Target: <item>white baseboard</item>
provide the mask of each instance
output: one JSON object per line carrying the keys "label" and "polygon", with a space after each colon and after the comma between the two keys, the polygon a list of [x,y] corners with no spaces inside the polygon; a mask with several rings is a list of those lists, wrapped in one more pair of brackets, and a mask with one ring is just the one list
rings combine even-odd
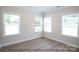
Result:
{"label": "white baseboard", "polygon": [[0,48],[10,45],[20,43],[26,41],[31,40],[42,37],[41,35],[36,35],[25,39],[23,39],[19,41],[9,43],[1,45]]}
{"label": "white baseboard", "polygon": [[3,47],[14,44],[26,41],[31,40],[38,38],[43,37],[53,40],[66,44],[73,47],[79,48],[79,46],[78,46],[74,44],[68,43],[63,41],[57,40],[54,38],[50,36],[44,35],[35,35],[28,38],[24,39],[22,39],[22,40],[9,43],[8,43],[1,45],[0,44],[0,48]]}
{"label": "white baseboard", "polygon": [[79,48],[79,46],[74,44],[68,43],[63,41],[57,40],[54,38],[50,36],[44,35],[44,37],[49,39],[57,41],[65,44],[76,48]]}

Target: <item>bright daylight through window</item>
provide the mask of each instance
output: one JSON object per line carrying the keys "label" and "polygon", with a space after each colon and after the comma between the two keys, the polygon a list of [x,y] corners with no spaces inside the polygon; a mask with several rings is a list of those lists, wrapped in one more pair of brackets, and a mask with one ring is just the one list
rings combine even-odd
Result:
{"label": "bright daylight through window", "polygon": [[4,23],[5,35],[10,35],[19,34],[19,30],[20,20],[20,16],[16,15],[8,14],[4,14]]}
{"label": "bright daylight through window", "polygon": [[52,21],[51,22],[52,18],[51,17],[47,17],[45,18],[44,19],[44,32],[52,32],[52,27],[51,29],[52,25],[51,27]]}
{"label": "bright daylight through window", "polygon": [[79,15],[77,14],[73,14],[75,15],[71,15],[63,16],[62,19],[62,34],[66,35],[71,36],[77,37],[78,35],[78,25]]}
{"label": "bright daylight through window", "polygon": [[40,16],[35,16],[35,32],[41,32],[42,30],[42,17]]}

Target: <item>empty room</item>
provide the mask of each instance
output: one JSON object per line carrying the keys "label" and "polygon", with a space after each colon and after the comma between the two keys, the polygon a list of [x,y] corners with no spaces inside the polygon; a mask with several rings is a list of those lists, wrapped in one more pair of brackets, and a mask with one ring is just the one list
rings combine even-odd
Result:
{"label": "empty room", "polygon": [[0,52],[78,52],[79,50],[79,7],[77,6],[0,6]]}

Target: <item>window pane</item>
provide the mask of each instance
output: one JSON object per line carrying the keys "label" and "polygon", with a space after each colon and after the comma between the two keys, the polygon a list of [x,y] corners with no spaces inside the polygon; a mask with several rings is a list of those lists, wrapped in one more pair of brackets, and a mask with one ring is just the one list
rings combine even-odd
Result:
{"label": "window pane", "polygon": [[19,25],[20,21],[19,23],[20,17],[16,15],[6,14],[4,14],[4,18],[5,30],[5,35],[8,35],[19,34]]}
{"label": "window pane", "polygon": [[51,32],[51,17],[48,17],[44,19],[44,31],[47,32]]}
{"label": "window pane", "polygon": [[62,22],[63,24],[62,32],[64,35],[75,36],[77,37],[78,35],[78,22],[79,16],[77,15],[69,15],[67,16],[63,16]]}
{"label": "window pane", "polygon": [[40,16],[36,16],[35,19],[35,32],[41,32],[42,30],[42,17]]}

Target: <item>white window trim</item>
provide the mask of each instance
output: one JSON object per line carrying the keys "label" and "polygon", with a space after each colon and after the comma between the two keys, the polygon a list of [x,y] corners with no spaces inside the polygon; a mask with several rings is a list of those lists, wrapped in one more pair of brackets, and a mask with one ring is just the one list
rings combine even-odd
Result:
{"label": "white window trim", "polygon": [[[52,17],[50,16],[46,17],[44,17],[43,22],[43,31],[48,33],[52,33]],[[44,26],[45,26],[44,23],[44,19],[47,18],[51,18],[51,32],[49,32],[45,31]]]}
{"label": "white window trim", "polygon": [[34,30],[35,33],[39,33],[43,31],[42,28],[43,30],[43,20],[42,16],[34,16],[37,17],[41,17],[42,24],[41,25],[41,31],[35,31],[36,30],[35,27],[36,27],[34,22]]}
{"label": "white window trim", "polygon": [[[62,32],[64,30],[62,29],[64,27],[62,26],[60,27],[63,27],[61,29],[62,34],[61,32],[61,35],[63,35],[68,37],[79,38],[79,18],[78,20],[78,35],[76,36],[66,35],[62,33],[64,32]],[[64,24],[63,23],[63,16],[67,16],[78,15],[79,17],[79,14],[70,14],[66,15],[63,15],[62,18],[62,24],[60,25]]]}
{"label": "white window trim", "polygon": [[3,22],[2,26],[3,24],[2,29],[2,34],[3,32],[2,37],[14,36],[21,34],[20,33],[20,23],[21,19],[20,14],[19,17],[20,17],[19,24],[19,33],[18,34],[6,35],[5,34],[5,29],[4,18],[4,14],[8,14],[17,15],[19,14],[8,13],[2,13],[2,24]]}

